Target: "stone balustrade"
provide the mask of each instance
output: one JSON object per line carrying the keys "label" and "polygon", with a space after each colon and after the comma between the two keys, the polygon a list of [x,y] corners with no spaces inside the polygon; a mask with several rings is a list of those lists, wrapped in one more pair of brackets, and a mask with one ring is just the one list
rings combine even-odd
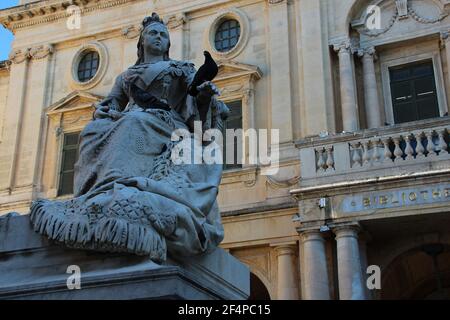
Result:
{"label": "stone balustrade", "polygon": [[448,155],[449,147],[448,137],[450,128],[442,127],[439,128],[409,132],[379,137],[375,137],[353,142],[349,144],[349,150],[351,157],[351,167],[366,166],[370,166],[386,164],[390,165],[394,162],[399,163],[405,161],[443,155]]}
{"label": "stone balustrade", "polygon": [[411,173],[424,170],[424,166],[429,170],[443,168],[436,162],[450,161],[450,117],[444,117],[435,119],[427,120],[375,129],[365,130],[350,134],[342,134],[324,137],[314,137],[297,142],[297,146],[300,151],[302,185],[316,185],[322,181],[329,183],[331,176],[340,181],[338,177],[342,176],[343,180],[369,178]]}

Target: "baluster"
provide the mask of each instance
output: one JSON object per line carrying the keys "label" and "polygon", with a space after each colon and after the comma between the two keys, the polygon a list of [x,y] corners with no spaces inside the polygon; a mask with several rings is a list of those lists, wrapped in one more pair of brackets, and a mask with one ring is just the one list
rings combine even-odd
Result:
{"label": "baluster", "polygon": [[363,165],[369,164],[370,163],[369,148],[369,140],[368,142],[367,140],[362,142],[363,150],[363,154],[362,158],[363,162]]}
{"label": "baluster", "polygon": [[392,153],[389,147],[390,139],[390,137],[389,137],[381,139],[384,146],[384,162],[388,162],[386,161],[392,162]]}
{"label": "baluster", "polygon": [[406,145],[405,149],[406,159],[409,160],[414,159],[413,155],[414,153],[414,149],[412,148],[411,141],[411,135],[408,135],[404,137]]}
{"label": "baluster", "polygon": [[438,133],[439,138],[438,147],[440,151],[440,155],[442,153],[446,154],[448,149],[448,145],[446,141],[445,142],[444,134],[446,130],[444,129]]}
{"label": "baluster", "polygon": [[325,168],[326,163],[325,165],[324,154],[324,150],[323,148],[319,148],[321,149],[317,150],[318,154],[317,169],[317,171],[323,171]]}
{"label": "baluster", "polygon": [[423,133],[421,132],[416,134],[416,139],[417,143],[416,150],[417,155],[416,158],[423,157],[425,156],[425,149],[422,141],[422,137]]}
{"label": "baluster", "polygon": [[358,142],[351,144],[353,151],[352,162],[353,160],[353,165],[358,164],[361,166],[361,158],[359,152],[359,147],[360,143]]}
{"label": "baluster", "polygon": [[433,131],[431,131],[426,133],[427,141],[427,148],[426,148],[428,153],[427,156],[434,156],[435,154],[435,146],[432,139],[433,137]]}
{"label": "baluster", "polygon": [[333,154],[333,147],[331,146],[326,148],[327,155],[327,159],[326,164],[328,169],[334,169],[334,163],[335,165]]}
{"label": "baluster", "polygon": [[378,139],[373,142],[373,152],[372,157],[373,163],[378,163],[380,161],[381,157],[381,155],[379,151],[380,147],[380,143],[381,143],[379,139]]}
{"label": "baluster", "polygon": [[394,137],[393,140],[395,145],[394,154],[395,158],[394,161],[401,160],[402,160],[403,152],[400,147],[400,137]]}

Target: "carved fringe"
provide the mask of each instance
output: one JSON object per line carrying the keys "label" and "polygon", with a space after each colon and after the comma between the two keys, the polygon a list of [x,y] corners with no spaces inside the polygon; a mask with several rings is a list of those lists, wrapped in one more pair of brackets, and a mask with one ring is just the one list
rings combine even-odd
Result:
{"label": "carved fringe", "polygon": [[123,219],[112,217],[102,219],[96,222],[95,225],[90,225],[88,216],[79,214],[71,215],[66,215],[62,212],[50,211],[45,208],[50,202],[43,200],[33,201],[31,208],[31,220],[34,226],[34,230],[42,235],[46,235],[51,239],[63,243],[69,247],[80,249],[87,249],[114,252],[126,252],[141,255],[149,255],[151,260],[161,262],[166,260],[166,246],[165,239],[150,227],[130,223]]}

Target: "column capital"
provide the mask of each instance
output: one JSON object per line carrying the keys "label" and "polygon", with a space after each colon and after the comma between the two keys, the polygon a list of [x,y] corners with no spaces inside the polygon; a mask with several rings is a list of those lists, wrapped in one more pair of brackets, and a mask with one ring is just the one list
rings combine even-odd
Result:
{"label": "column capital", "polygon": [[183,26],[187,20],[186,14],[183,12],[181,13],[175,14],[168,17],[167,20],[166,24],[169,29],[169,30],[173,30],[179,28]]}
{"label": "column capital", "polygon": [[445,48],[450,40],[450,30],[448,31],[446,31],[440,32],[440,45],[441,49]]}
{"label": "column capital", "polygon": [[121,32],[122,36],[127,39],[132,39],[137,38],[142,30],[142,25],[130,25],[125,27],[121,30]]}
{"label": "column capital", "polygon": [[324,237],[323,232],[321,232],[319,228],[306,228],[302,229],[297,229],[298,234],[299,232],[301,242],[304,243],[310,241],[325,241]]}
{"label": "column capital", "polygon": [[376,51],[375,47],[371,46],[373,47],[359,48],[357,51],[357,53],[358,57],[363,58],[370,58],[375,60],[377,57]]}
{"label": "column capital", "polygon": [[334,51],[338,53],[338,54],[345,53],[353,54],[353,53],[357,52],[357,48],[355,48],[354,44],[353,44],[351,39],[346,39],[339,42],[332,44]]}
{"label": "column capital", "polygon": [[331,228],[337,239],[344,237],[353,237],[358,238],[358,234],[363,230],[358,222],[355,222],[353,223],[338,224],[331,227]]}
{"label": "column capital", "polygon": [[54,46],[50,44],[45,44],[47,45],[43,45],[31,48],[29,52],[29,54],[30,58],[35,59],[41,59],[45,58],[50,55],[54,53]]}
{"label": "column capital", "polygon": [[17,64],[19,64],[29,59],[30,57],[30,48],[25,48],[23,49],[17,49],[12,51],[9,55],[9,59],[12,63]]}
{"label": "column capital", "polygon": [[271,247],[273,247],[276,253],[276,255],[277,257],[283,255],[295,255],[296,253],[297,247],[297,243],[295,242],[287,242],[289,243],[272,244]]}

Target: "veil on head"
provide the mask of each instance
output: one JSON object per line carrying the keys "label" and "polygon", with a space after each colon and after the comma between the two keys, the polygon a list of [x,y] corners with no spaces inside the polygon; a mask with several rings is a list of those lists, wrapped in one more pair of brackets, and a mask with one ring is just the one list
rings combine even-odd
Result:
{"label": "veil on head", "polygon": [[[153,15],[145,17],[142,23],[142,28],[137,46],[137,52],[138,58],[135,64],[136,65],[142,64],[144,61],[144,56],[143,37],[143,33],[147,27],[151,25],[152,24],[157,23],[163,25],[166,29],[167,27],[163,21],[156,12],[151,14]],[[170,40],[169,38],[168,50],[164,54],[164,60],[170,60],[169,56],[170,44]]]}

